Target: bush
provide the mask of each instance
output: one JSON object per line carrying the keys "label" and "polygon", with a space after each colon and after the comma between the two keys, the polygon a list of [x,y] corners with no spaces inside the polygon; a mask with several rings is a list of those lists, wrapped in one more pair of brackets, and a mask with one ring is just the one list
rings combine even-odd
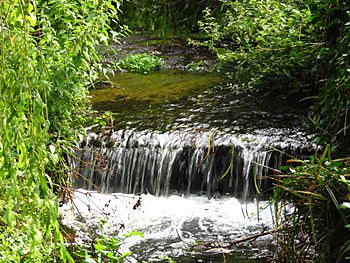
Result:
{"label": "bush", "polygon": [[[350,204],[349,200],[350,186],[350,181],[348,177],[350,173],[350,158],[338,159],[333,160],[331,159],[327,148],[322,157],[311,156],[308,160],[289,160],[297,166],[287,168],[289,172],[279,178],[276,182],[275,194],[274,199],[278,208],[277,211],[282,211],[284,205],[292,201],[293,206],[296,208],[292,213],[287,208],[288,213],[277,218],[282,218],[282,224],[285,224],[284,231],[279,237],[281,249],[279,254],[290,262],[345,262],[345,259],[350,256]],[[285,202],[281,206],[281,199]],[[284,261],[280,257],[279,261]]]}
{"label": "bush", "polygon": [[[339,32],[334,43],[329,43],[329,47],[324,51],[322,67],[328,67],[323,69],[323,74],[320,73],[318,86],[319,92],[317,100],[310,115],[311,124],[316,128],[319,133],[319,141],[323,144],[331,143],[334,148],[339,152],[342,157],[350,152],[350,138],[349,134],[350,128],[350,67],[350,7],[348,6],[348,11],[340,4],[331,10],[339,16],[339,21],[336,16],[334,22],[329,22],[327,27],[330,32]],[[333,27],[337,24],[337,28]]]}
{"label": "bush", "polygon": [[315,59],[318,46],[315,42],[313,31],[315,27],[311,24],[312,14],[306,5],[297,4],[292,1],[266,0],[240,0],[238,1],[222,1],[222,12],[214,15],[212,10],[206,8],[203,19],[199,22],[200,30],[209,38],[205,40],[190,40],[191,43],[197,46],[206,46],[217,55],[219,66],[233,66],[227,73],[233,83],[242,89],[251,88],[261,84],[263,80],[275,81],[287,79],[297,81],[308,79],[312,71],[309,67],[311,62]]}
{"label": "bush", "polygon": [[0,131],[0,262],[73,262],[72,258],[66,250],[58,221],[58,201],[52,190],[69,175],[65,165],[64,156],[77,140],[79,129],[82,125],[83,115],[87,109],[87,84],[97,77],[99,55],[95,51],[97,46],[103,43],[107,44],[110,17],[115,17],[118,10],[111,4],[117,0],[93,1],[68,1],[64,0],[46,1],[38,0],[24,1],[0,0],[0,110],[1,114]]}

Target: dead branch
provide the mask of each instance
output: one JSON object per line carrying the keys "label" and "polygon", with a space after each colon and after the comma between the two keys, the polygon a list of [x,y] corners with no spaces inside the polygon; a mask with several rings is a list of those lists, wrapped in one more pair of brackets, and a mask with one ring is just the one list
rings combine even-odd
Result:
{"label": "dead branch", "polygon": [[198,247],[203,250],[215,248],[219,248],[228,249],[228,250],[232,249],[239,244],[242,243],[255,240],[258,238],[269,235],[273,235],[278,232],[283,231],[290,229],[290,227],[287,227],[283,225],[280,225],[279,227],[266,231],[264,230],[263,232],[259,233],[243,238],[235,240],[232,240],[220,242],[211,240],[212,241],[203,241],[198,244],[192,245],[192,247]]}
{"label": "dead branch", "polygon": [[238,244],[243,243],[248,241],[252,241],[263,236],[271,235],[278,232],[287,229],[285,228],[278,227],[268,231],[263,231],[262,233],[258,233],[247,237],[236,240],[230,241],[226,243],[229,243],[228,248],[231,248],[237,245]]}

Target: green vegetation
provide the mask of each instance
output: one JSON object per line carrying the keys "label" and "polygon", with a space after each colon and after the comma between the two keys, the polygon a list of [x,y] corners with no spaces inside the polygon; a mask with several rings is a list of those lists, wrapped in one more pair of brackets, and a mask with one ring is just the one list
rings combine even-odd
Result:
{"label": "green vegetation", "polygon": [[[58,220],[58,207],[57,196],[67,179],[68,171],[64,157],[77,142],[77,135],[82,132],[81,126],[88,111],[87,88],[97,77],[102,68],[97,48],[102,44],[108,45],[111,21],[118,25],[117,18],[121,0],[86,1],[70,0],[1,0],[0,5],[0,182],[0,262],[74,262],[66,249]],[[315,101],[309,117],[310,121],[319,133],[319,141],[325,145],[331,143],[337,154],[349,154],[350,102],[350,14],[348,1],[342,0],[321,1],[317,0],[265,0],[201,1],[130,0],[125,4],[123,21],[135,28],[139,27],[163,35],[196,30],[197,22],[200,17],[199,28],[206,37],[203,41],[190,41],[194,45],[207,47],[216,54],[221,68],[225,69],[235,87],[249,89],[271,83],[292,87],[308,92]],[[305,161],[297,160],[297,166],[288,168],[289,172],[276,179],[275,199],[292,200],[298,211],[286,216],[292,222],[280,238],[285,259],[292,262],[320,261],[341,262],[349,255],[350,202],[349,159],[331,159],[329,146],[321,157],[311,157]],[[147,54],[129,55],[121,62],[121,66],[132,72],[148,73],[162,66],[161,59]],[[101,262],[106,259],[119,261],[128,255],[115,255],[118,245],[114,239],[104,239],[95,244],[95,255],[85,255],[92,262]],[[147,95],[155,102],[151,91]],[[300,239],[297,247],[294,239]],[[173,95],[166,93],[167,98]]]}
{"label": "green vegetation", "polygon": [[103,263],[101,262],[118,263],[127,262],[126,259],[132,252],[127,252],[121,255],[119,251],[122,244],[118,238],[110,237],[104,237],[98,239],[94,241],[92,247],[92,251],[86,250],[86,248],[80,247],[76,248],[76,249],[73,253],[75,259],[80,260],[85,263]]}
{"label": "green vegetation", "polygon": [[192,0],[177,0],[173,1],[161,0],[131,0],[124,3],[122,8],[124,15],[122,18],[122,22],[130,26],[131,29],[136,30],[150,31],[153,34],[164,36],[172,35],[182,33],[188,33],[196,27],[198,19],[202,16],[202,11],[207,7],[214,7],[218,4],[214,1]]}
{"label": "green vegetation", "polygon": [[[350,42],[350,7],[347,1],[324,1],[310,0],[306,1],[252,0],[239,0],[237,1],[221,1],[221,9],[214,11],[210,9],[205,9],[203,18],[199,23],[200,29],[208,38],[204,40],[190,40],[191,44],[207,47],[217,55],[219,69],[224,69],[236,89],[251,90],[255,88],[266,88],[270,85],[279,85],[286,88],[293,88],[310,95],[307,99],[315,99],[309,114],[309,125],[318,131],[317,142],[324,145],[326,149],[322,157],[312,156],[307,160],[297,160],[297,166],[288,168],[288,173],[273,177],[276,185],[274,198],[278,207],[278,216],[282,216],[285,231],[278,237],[280,248],[278,262],[344,262],[350,257],[349,229],[350,212],[349,197],[350,193],[349,168],[349,158],[333,159],[330,152],[335,156],[349,155],[350,146],[349,130],[350,126],[349,108],[350,102],[350,62],[349,58]],[[280,200],[292,201],[297,210],[281,215],[284,204],[280,207]]]}
{"label": "green vegetation", "polygon": [[[293,167],[283,167],[289,171],[276,181],[275,196],[277,210],[280,214],[276,218],[284,217],[281,224],[285,224],[283,232],[279,236],[279,245],[281,250],[279,256],[278,262],[283,262],[286,260],[289,262],[344,262],[346,258],[350,256],[350,204],[349,200],[350,186],[350,182],[349,178],[350,172],[350,158],[332,160],[327,148],[323,155],[319,158],[312,156],[307,160],[290,160],[297,166]],[[291,200],[296,209],[291,213],[282,213],[284,206],[290,202]],[[286,203],[281,204],[280,200],[285,200]]]}
{"label": "green vegetation", "polygon": [[349,110],[350,100],[349,96],[350,82],[349,74],[350,20],[349,5],[344,1],[337,1],[333,0],[325,2],[315,0],[301,1],[293,0],[289,1],[269,0],[241,0],[237,1],[222,1],[220,11],[205,10],[203,19],[199,23],[201,31],[207,36],[207,40],[198,41],[190,40],[191,44],[207,47],[217,55],[219,67],[226,69],[227,74],[235,88],[246,90],[259,86],[281,85],[287,88],[293,87],[303,92],[308,92],[311,98],[316,99],[310,115],[312,126],[318,130],[320,135],[319,142],[326,144],[331,142],[333,147],[346,153],[350,148],[350,142],[348,132],[350,123]]}
{"label": "green vegetation", "polygon": [[124,59],[119,62],[119,66],[124,69],[128,70],[130,72],[140,73],[147,74],[150,72],[153,72],[160,69],[163,63],[162,59],[156,56],[144,53],[140,53],[136,54],[131,54],[127,55]]}
{"label": "green vegetation", "polygon": [[189,41],[194,45],[207,47],[217,55],[219,66],[232,66],[226,75],[231,78],[232,82],[241,89],[251,88],[260,84],[267,78],[278,81],[286,78],[295,85],[305,79],[311,72],[309,66],[315,58],[314,54],[318,45],[313,38],[314,27],[311,23],[311,10],[306,6],[301,6],[291,1],[285,2],[277,0],[254,0],[250,1],[222,1],[222,11],[218,14],[214,14],[208,7],[204,12],[204,17],[199,23],[200,29],[209,37],[205,41]]}
{"label": "green vegetation", "polygon": [[33,0],[29,1],[5,0],[0,2],[0,110],[1,114],[0,131],[0,262],[71,262],[72,258],[66,250],[58,221],[58,202],[53,190],[58,191],[57,185],[63,183],[68,174],[65,165],[64,156],[75,142],[87,107],[87,85],[96,78],[100,66],[96,47],[109,39],[109,23],[111,18],[116,18],[117,10],[111,3],[119,4],[117,0],[95,1],[65,1],[61,0],[51,1]]}
{"label": "green vegetation", "polygon": [[350,8],[346,1],[332,1],[329,6],[320,4],[321,9],[314,13],[314,17],[318,18],[319,27],[324,28],[324,33],[322,37],[325,44],[321,48],[319,54],[321,58],[320,63],[312,66],[318,67],[318,72],[316,84],[314,88],[317,99],[312,111],[310,118],[311,122],[320,134],[319,139],[321,143],[325,144],[330,143],[337,152],[343,154],[348,155],[350,151],[350,138],[349,134],[350,126],[350,55]]}

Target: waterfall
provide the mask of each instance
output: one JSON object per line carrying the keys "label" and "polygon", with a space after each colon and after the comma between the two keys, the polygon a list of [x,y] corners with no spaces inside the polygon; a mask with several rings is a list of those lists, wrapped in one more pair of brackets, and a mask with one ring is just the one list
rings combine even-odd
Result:
{"label": "waterfall", "polygon": [[301,158],[316,146],[309,144],[304,133],[287,130],[275,130],[271,129],[243,135],[229,134],[217,131],[189,131],[191,130],[162,132],[150,131],[124,130],[90,133],[87,139],[77,151],[75,157],[71,159],[72,172],[71,177],[75,187],[104,192],[143,193],[149,193],[155,195],[166,195],[177,192],[185,194],[202,193],[210,197],[216,194],[230,194],[236,197],[245,199],[254,197],[258,190],[262,192],[267,191],[271,186],[271,181],[262,178],[274,172],[271,168],[279,169],[283,162],[292,156]]}

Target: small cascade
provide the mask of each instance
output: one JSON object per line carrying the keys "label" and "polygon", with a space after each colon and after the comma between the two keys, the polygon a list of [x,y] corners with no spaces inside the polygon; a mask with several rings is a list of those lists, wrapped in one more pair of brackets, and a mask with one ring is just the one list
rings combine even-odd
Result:
{"label": "small cascade", "polygon": [[209,197],[218,194],[231,194],[236,197],[245,199],[254,197],[257,191],[264,192],[270,188],[271,182],[263,177],[274,173],[291,156],[299,158],[307,155],[314,146],[308,143],[305,134],[286,129],[280,130],[263,130],[243,135],[237,135],[213,131],[192,130],[160,132],[147,130],[141,131],[130,129],[114,131],[111,129],[106,132],[90,133],[87,139],[71,161],[72,169],[72,180],[76,188],[83,188],[89,190],[96,190],[107,193],[119,192],[128,193],[149,193],[153,195],[168,195],[174,193],[190,194],[195,193],[204,193]]}

